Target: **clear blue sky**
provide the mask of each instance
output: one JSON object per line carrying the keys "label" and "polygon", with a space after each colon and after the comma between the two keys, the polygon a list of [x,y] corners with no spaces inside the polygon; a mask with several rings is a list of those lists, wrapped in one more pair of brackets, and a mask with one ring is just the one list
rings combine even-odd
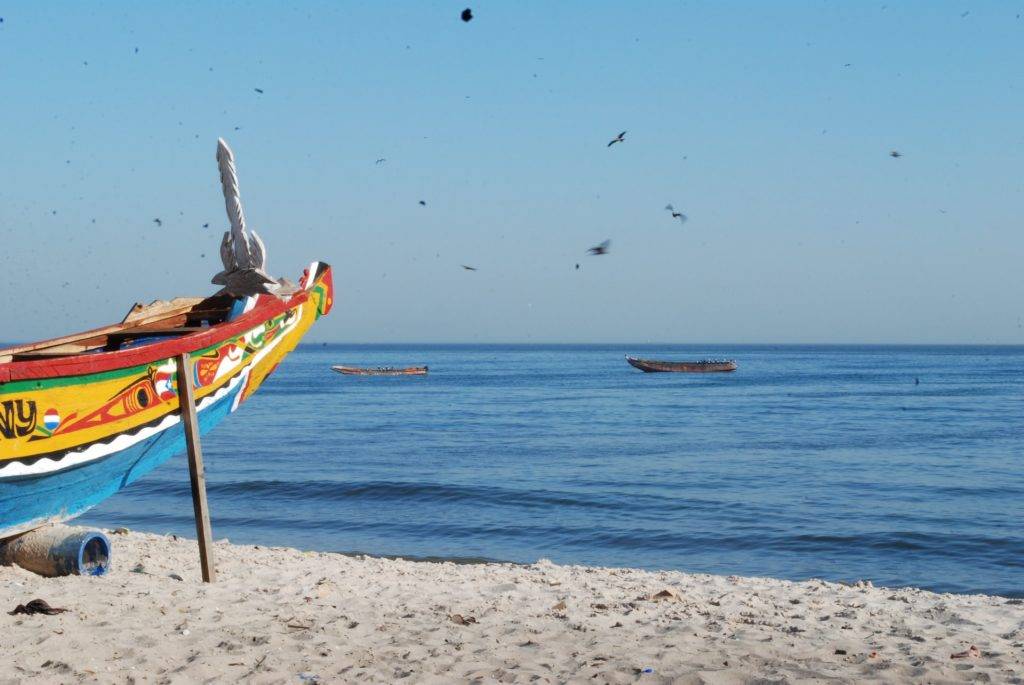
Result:
{"label": "clear blue sky", "polygon": [[[210,293],[225,216],[214,158],[216,137],[226,137],[235,149],[248,219],[268,243],[270,271],[293,278],[314,258],[336,266],[337,309],[310,334],[314,341],[926,342],[1024,343],[1024,21],[1023,2],[492,2],[470,2],[477,18],[465,25],[455,2],[359,3],[18,3],[0,5],[0,340],[34,339],[112,322],[136,300]],[[589,258],[585,249],[610,237],[611,254]],[[669,202],[691,217],[681,226],[662,209]],[[627,142],[608,149],[605,143],[624,128]]]}

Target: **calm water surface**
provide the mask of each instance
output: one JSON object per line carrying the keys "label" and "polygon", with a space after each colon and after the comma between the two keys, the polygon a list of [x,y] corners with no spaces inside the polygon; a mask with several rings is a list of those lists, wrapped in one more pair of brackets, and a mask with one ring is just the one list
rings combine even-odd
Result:
{"label": "calm water surface", "polygon": [[[871,579],[876,583],[1024,596],[1024,347],[360,346],[301,347],[242,409],[204,440],[214,534],[238,542],[404,556],[564,562],[790,578]],[[91,523],[194,535],[186,462],[178,457],[82,518]],[[724,375],[643,374],[624,363],[624,352],[664,358],[735,357],[740,371]],[[347,378],[329,371],[335,365],[431,365],[427,378]]]}

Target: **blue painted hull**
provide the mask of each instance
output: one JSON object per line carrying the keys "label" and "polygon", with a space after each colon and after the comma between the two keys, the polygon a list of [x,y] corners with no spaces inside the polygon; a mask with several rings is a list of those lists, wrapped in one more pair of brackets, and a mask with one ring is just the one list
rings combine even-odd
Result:
{"label": "blue painted hull", "polygon": [[[0,480],[0,531],[12,529],[26,530],[49,521],[60,521],[73,518],[90,509],[185,449],[184,428],[180,422],[140,442],[108,456],[82,465],[53,473]],[[203,409],[198,415],[201,434],[205,434],[222,421],[231,411],[242,384],[238,384],[233,390]]]}

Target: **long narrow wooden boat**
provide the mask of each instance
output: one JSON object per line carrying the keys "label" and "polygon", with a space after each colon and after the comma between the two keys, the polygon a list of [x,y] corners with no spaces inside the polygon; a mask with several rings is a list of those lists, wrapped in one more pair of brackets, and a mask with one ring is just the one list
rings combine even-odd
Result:
{"label": "long narrow wooden boat", "polygon": [[265,251],[261,240],[245,231],[232,154],[226,143],[219,141],[218,160],[232,230],[225,234],[220,253],[226,270],[213,278],[226,288],[210,298],[181,298],[135,306],[119,324],[41,342],[0,349],[0,539],[82,514],[184,449],[185,445],[177,388],[176,357],[185,353],[191,358],[200,433],[207,433],[255,392],[318,318],[330,312],[333,299],[332,271],[326,263],[313,262],[296,285],[270,278],[263,270]]}
{"label": "long narrow wooden boat", "polygon": [[372,368],[337,365],[338,366],[332,366],[332,370],[342,374],[349,375],[388,376],[417,375],[426,375],[428,372],[428,366],[400,368],[388,367],[378,367]]}
{"label": "long narrow wooden boat", "polygon": [[706,360],[677,362],[640,359],[626,355],[627,362],[634,367],[648,373],[657,372],[676,372],[695,373],[728,372],[734,371],[739,367],[734,360]]}
{"label": "long narrow wooden boat", "polygon": [[121,324],[49,341],[0,350],[0,538],[75,517],[185,449],[176,386],[175,356],[187,352],[193,361],[200,432],[208,432],[256,391],[317,319],[330,311],[333,295],[331,269],[325,264],[313,263],[304,276],[298,292],[285,299],[267,294],[240,300],[228,297],[183,299],[136,307]]}

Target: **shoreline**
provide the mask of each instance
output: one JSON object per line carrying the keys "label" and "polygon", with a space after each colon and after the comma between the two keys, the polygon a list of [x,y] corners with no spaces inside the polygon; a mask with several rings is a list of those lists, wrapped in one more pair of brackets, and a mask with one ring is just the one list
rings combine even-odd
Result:
{"label": "shoreline", "polygon": [[[201,584],[196,541],[131,531],[113,535],[113,570],[105,577],[42,578],[16,567],[0,567],[0,646],[7,657],[0,666],[0,679],[44,678],[73,682],[171,682],[229,678],[265,682],[444,682],[474,680],[509,682],[562,682],[573,678],[593,682],[745,682],[753,680],[836,680],[843,682],[918,680],[1024,682],[1024,601],[995,596],[939,594],[917,589],[708,575],[666,571],[557,565],[415,561],[216,542],[217,583]],[[8,611],[37,597],[69,612],[56,615],[8,615]]]}

